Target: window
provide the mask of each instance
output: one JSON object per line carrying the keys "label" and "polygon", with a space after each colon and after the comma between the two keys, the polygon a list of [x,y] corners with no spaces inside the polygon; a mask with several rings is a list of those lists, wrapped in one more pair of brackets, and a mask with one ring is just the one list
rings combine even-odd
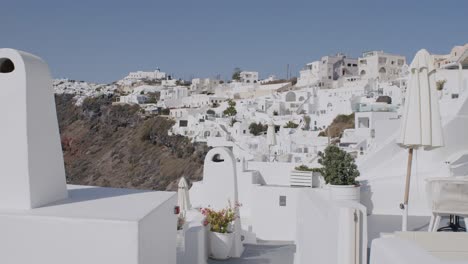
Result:
{"label": "window", "polygon": [[282,195],[280,196],[279,197],[279,206],[283,207],[286,206],[286,196]]}
{"label": "window", "polygon": [[387,58],[385,57],[380,57],[378,61],[379,61],[379,64],[385,64],[387,60]]}
{"label": "window", "polygon": [[358,128],[369,128],[369,118],[367,117],[359,117],[358,120]]}

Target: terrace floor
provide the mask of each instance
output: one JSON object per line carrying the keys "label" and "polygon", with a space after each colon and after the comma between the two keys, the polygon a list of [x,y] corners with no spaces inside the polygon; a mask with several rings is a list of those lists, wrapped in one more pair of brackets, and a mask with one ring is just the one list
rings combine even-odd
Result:
{"label": "terrace floor", "polygon": [[233,258],[228,260],[220,261],[209,259],[208,264],[224,263],[227,264],[294,264],[294,255],[296,248],[294,244],[289,242],[279,242],[261,241],[257,244],[244,244],[245,249],[243,254],[242,254],[241,258]]}

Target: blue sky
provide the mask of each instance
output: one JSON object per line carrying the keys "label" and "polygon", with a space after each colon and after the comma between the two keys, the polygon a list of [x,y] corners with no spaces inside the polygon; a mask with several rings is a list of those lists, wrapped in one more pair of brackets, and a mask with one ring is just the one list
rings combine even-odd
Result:
{"label": "blue sky", "polygon": [[[325,55],[343,52],[355,57],[368,50],[379,50],[406,55],[409,61],[418,49],[425,48],[434,53],[448,53],[452,46],[468,42],[468,1],[446,0],[442,1],[390,0],[386,1],[372,0],[314,1],[238,0],[140,1],[56,0],[29,1],[16,0],[1,2],[0,46],[24,50],[38,55],[47,61],[54,77],[66,77],[74,79],[98,82],[110,82],[124,77],[131,70],[150,70],[160,67],[162,71],[187,79],[193,77],[213,77],[219,74],[224,78],[229,78],[235,67],[259,71],[262,78],[272,74],[282,77],[286,76],[286,65],[290,64],[292,74],[297,75],[302,66]],[[425,7],[419,7],[423,2]]]}

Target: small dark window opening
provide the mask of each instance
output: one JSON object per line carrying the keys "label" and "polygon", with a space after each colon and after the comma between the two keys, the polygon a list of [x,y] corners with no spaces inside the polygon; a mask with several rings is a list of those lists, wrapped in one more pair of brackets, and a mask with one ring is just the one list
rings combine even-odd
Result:
{"label": "small dark window opening", "polygon": [[15,69],[14,63],[9,59],[7,58],[0,58],[0,73],[10,73],[14,71]]}
{"label": "small dark window opening", "polygon": [[215,154],[212,159],[213,162],[224,162],[224,159],[221,158],[220,154]]}
{"label": "small dark window opening", "polygon": [[279,205],[282,206],[286,206],[286,196],[279,196]]}

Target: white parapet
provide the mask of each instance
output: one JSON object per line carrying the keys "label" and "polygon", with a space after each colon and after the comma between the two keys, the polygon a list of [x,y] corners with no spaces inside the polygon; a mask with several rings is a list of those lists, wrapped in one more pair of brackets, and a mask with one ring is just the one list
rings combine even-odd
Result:
{"label": "white parapet", "polygon": [[39,207],[46,204],[67,198],[64,166],[53,93],[52,82],[48,67],[40,58],[27,53],[10,49],[0,49],[0,110],[3,114],[2,127],[0,131],[0,208],[23,209],[29,209]]}
{"label": "white parapet", "polygon": [[176,263],[176,216],[174,212],[176,197],[174,193],[166,192],[139,191],[135,190],[78,186],[69,186],[69,198],[47,206],[30,210],[0,210],[0,263],[16,264],[33,263],[62,264],[101,264],[105,263],[124,264]]}

